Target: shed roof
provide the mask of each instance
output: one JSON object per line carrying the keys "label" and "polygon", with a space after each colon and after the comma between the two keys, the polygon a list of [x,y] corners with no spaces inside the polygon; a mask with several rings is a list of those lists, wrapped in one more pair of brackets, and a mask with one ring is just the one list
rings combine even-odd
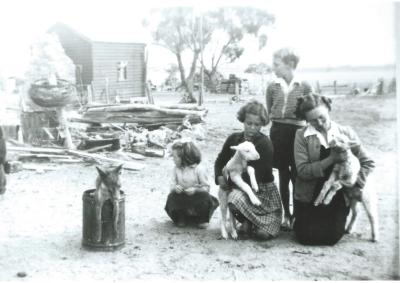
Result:
{"label": "shed roof", "polygon": [[91,42],[100,42],[121,43],[144,44],[147,40],[144,29],[139,33],[134,33],[132,28],[130,31],[126,26],[122,26],[116,27],[116,25],[112,25],[105,23],[101,25],[91,26],[90,25],[83,27],[76,28],[61,22],[57,22],[47,30],[50,32],[52,32],[58,29],[66,29],[76,34],[84,40]]}

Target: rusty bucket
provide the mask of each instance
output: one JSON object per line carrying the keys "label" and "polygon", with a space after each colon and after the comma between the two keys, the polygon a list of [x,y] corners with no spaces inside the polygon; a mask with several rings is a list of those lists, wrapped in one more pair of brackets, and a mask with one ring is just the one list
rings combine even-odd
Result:
{"label": "rusty bucket", "polygon": [[94,193],[94,189],[86,190],[83,194],[83,216],[82,239],[82,246],[87,249],[91,250],[106,251],[112,251],[123,247],[125,243],[125,195],[123,191],[121,191],[121,197],[119,201],[119,220],[117,224],[117,233],[114,233],[113,220],[113,203],[109,200],[105,201],[102,210],[102,232],[101,239],[98,243],[95,239],[96,235],[96,222]]}

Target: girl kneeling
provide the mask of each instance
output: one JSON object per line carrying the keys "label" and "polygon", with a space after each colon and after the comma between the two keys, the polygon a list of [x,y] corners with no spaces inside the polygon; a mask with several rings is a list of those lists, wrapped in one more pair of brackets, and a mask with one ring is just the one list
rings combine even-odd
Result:
{"label": "girl kneeling", "polygon": [[201,228],[206,228],[213,213],[219,204],[217,199],[209,193],[210,187],[209,179],[203,167],[198,165],[201,161],[201,154],[199,150],[193,142],[185,142],[177,141],[172,146],[172,155],[175,166],[169,195],[166,204],[165,209],[168,215],[178,227],[183,227],[189,224],[194,224]]}

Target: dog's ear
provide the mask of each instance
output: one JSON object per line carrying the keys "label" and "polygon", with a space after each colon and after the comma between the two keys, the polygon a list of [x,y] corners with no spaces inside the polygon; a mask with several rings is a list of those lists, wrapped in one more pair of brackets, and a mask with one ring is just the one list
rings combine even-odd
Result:
{"label": "dog's ear", "polygon": [[121,170],[123,166],[123,164],[121,164],[115,168],[114,171],[116,173],[120,174],[121,172]]}
{"label": "dog's ear", "polygon": [[101,178],[102,176],[102,178],[106,177],[107,174],[102,170],[104,169],[102,169],[97,166],[96,167],[96,168]]}

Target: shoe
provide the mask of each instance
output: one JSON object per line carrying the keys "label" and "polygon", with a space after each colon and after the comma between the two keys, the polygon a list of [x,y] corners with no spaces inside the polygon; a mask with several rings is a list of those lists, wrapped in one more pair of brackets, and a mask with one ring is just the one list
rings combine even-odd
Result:
{"label": "shoe", "polygon": [[291,221],[292,222],[290,218],[286,217],[285,217],[282,224],[281,225],[281,230],[284,231],[291,231],[292,229],[292,225]]}
{"label": "shoe", "polygon": [[209,225],[209,223],[207,222],[203,222],[205,223],[199,223],[197,226],[198,228],[203,229],[207,229]]}
{"label": "shoe", "polygon": [[186,220],[184,216],[179,216],[175,224],[178,227],[183,227],[187,226],[187,224]]}
{"label": "shoe", "polygon": [[245,220],[240,226],[238,230],[239,233],[246,234],[250,234],[252,229],[252,225],[250,221]]}
{"label": "shoe", "polygon": [[255,229],[253,232],[253,236],[255,239],[262,240],[269,240],[273,238],[274,237],[270,234],[259,229]]}

